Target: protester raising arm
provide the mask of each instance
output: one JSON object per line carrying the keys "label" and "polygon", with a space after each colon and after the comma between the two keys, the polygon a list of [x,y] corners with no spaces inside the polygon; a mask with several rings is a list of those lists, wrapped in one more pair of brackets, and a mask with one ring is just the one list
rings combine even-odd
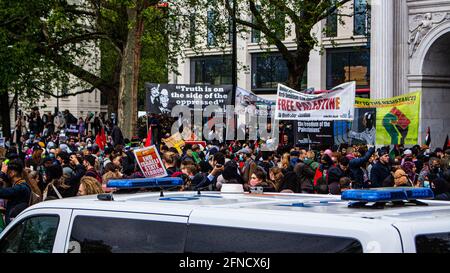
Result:
{"label": "protester raising arm", "polygon": [[195,190],[199,190],[203,189],[207,187],[211,184],[215,184],[216,180],[217,182],[217,177],[223,172],[224,168],[224,166],[216,165],[213,169],[208,175],[204,177],[202,181],[196,185]]}
{"label": "protester raising arm", "polygon": [[74,174],[65,180],[65,184],[70,187],[65,191],[64,197],[72,197],[77,195],[80,183],[81,178],[85,175],[86,171],[86,170],[83,165],[81,165],[77,157],[75,156],[71,156],[71,165],[74,166]]}

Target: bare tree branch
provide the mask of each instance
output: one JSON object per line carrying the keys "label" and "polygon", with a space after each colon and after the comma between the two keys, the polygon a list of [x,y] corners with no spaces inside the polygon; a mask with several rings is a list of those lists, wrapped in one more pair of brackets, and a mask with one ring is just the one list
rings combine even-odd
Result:
{"label": "bare tree branch", "polygon": [[92,88],[82,90],[74,93],[70,93],[59,95],[55,95],[52,93],[44,90],[38,87],[33,85],[32,87],[38,91],[46,95],[50,96],[54,98],[63,98],[67,97],[74,96],[85,93],[89,93],[93,92],[96,88],[94,87],[90,87]]}

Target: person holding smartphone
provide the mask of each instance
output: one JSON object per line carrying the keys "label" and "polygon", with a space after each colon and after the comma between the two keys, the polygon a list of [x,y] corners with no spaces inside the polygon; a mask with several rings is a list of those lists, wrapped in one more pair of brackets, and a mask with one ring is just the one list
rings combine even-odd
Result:
{"label": "person holding smartphone", "polygon": [[196,185],[195,190],[202,190],[204,189],[215,190],[215,186],[217,181],[218,176],[223,172],[224,168],[225,161],[225,157],[223,153],[219,152],[218,152],[213,155],[213,159],[211,160],[210,164],[213,168],[211,172],[206,176],[203,179],[200,183]]}

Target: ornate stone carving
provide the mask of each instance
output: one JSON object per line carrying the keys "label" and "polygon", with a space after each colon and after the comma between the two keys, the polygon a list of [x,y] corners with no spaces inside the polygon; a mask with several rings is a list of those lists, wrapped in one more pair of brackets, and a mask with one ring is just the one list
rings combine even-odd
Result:
{"label": "ornate stone carving", "polygon": [[411,58],[417,48],[420,44],[423,38],[434,26],[443,22],[444,20],[449,19],[446,12],[442,12],[438,13],[429,13],[421,14],[410,16],[409,21],[410,30],[408,42],[409,46],[409,55]]}

